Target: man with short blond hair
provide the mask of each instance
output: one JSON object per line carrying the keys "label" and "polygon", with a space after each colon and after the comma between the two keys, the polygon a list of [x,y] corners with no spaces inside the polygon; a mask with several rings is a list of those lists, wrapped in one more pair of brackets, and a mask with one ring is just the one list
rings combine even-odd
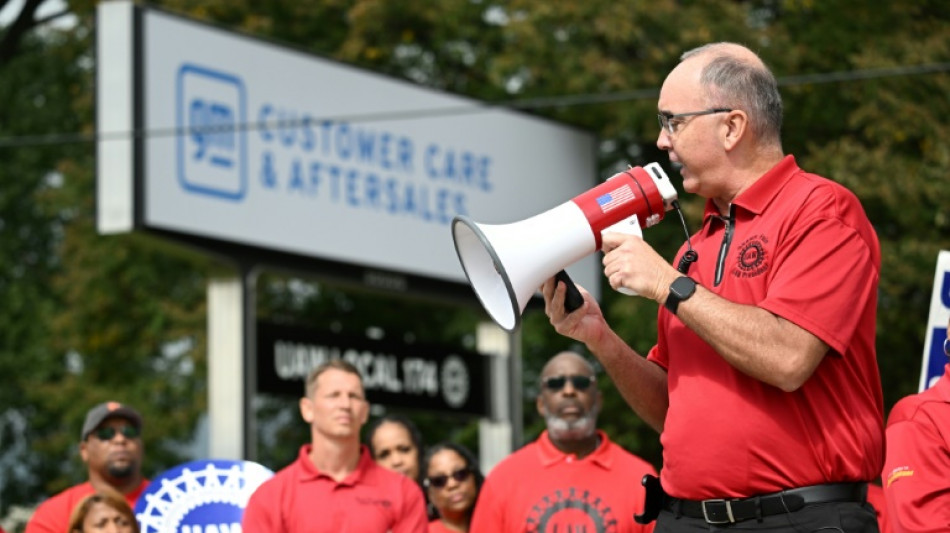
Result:
{"label": "man with short blond hair", "polygon": [[297,460],[260,486],[251,497],[244,512],[242,524],[243,531],[258,533],[308,533],[367,532],[424,533],[428,524],[423,495],[417,484],[406,476],[385,469],[374,462],[368,449],[360,444],[360,429],[367,421],[369,410],[359,369],[344,360],[334,359],[318,366],[309,374],[306,383],[306,394],[299,402],[301,416],[310,426],[311,442],[301,447]]}

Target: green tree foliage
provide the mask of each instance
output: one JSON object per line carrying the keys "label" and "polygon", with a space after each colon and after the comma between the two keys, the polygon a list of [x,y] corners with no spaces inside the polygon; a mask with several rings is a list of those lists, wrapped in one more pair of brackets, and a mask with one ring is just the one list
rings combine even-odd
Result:
{"label": "green tree foliage", "polygon": [[3,164],[0,168],[0,258],[0,298],[5,303],[0,308],[0,371],[3,381],[0,391],[0,468],[4,482],[0,489],[0,504],[23,500],[20,488],[27,485],[35,493],[43,474],[62,461],[62,456],[54,458],[34,452],[38,436],[46,429],[33,421],[46,419],[47,413],[33,400],[37,385],[47,379],[49,368],[63,365],[63,354],[54,355],[49,346],[52,319],[59,304],[51,284],[59,265],[57,250],[64,214],[56,211],[49,199],[62,184],[61,162],[65,158],[77,156],[82,150],[73,145],[39,144],[18,146],[16,140],[30,136],[80,130],[84,122],[72,113],[74,102],[83,91],[84,74],[78,65],[84,49],[69,35],[50,35],[43,38],[28,34],[13,47],[20,52],[4,64],[0,92],[4,104],[0,110],[0,135],[11,140],[11,145],[2,149]]}
{"label": "green tree foliage", "polygon": [[[660,85],[682,51],[710,41],[737,40],[757,50],[780,78],[786,109],[784,145],[803,167],[841,182],[858,194],[877,230],[884,250],[877,341],[887,409],[900,397],[916,390],[936,252],[950,248],[950,150],[947,146],[950,78],[945,67],[950,59],[950,7],[933,0],[918,3],[788,0],[678,2],[673,0],[630,1],[458,0],[383,2],[376,0],[285,1],[165,0],[146,4],[423,85],[558,120],[596,133],[600,140],[598,177],[605,178],[627,165],[668,160],[657,148],[656,99]],[[99,236],[94,229],[94,145],[74,135],[93,132],[93,1],[69,2],[76,26],[54,32],[30,15],[26,29],[3,28],[4,49],[14,51],[0,61],[0,138],[4,164],[0,168],[0,333],[0,468],[0,515],[12,503],[28,504],[83,477],[76,456],[76,434],[87,407],[112,396],[135,403],[146,413],[149,473],[177,462],[206,402],[204,291],[208,276],[234,272],[200,253],[145,235]],[[265,273],[257,283],[260,317],[284,323],[330,324],[353,333],[376,327],[393,336],[472,347],[477,311],[334,284],[317,276]],[[538,372],[548,356],[574,345],[552,331],[541,311],[530,309],[522,332],[525,438],[534,438],[543,426],[534,409]],[[597,384],[607,395],[601,423],[619,443],[660,465],[658,436],[630,412],[605,376]],[[642,354],[654,343],[657,305],[604,289],[603,308],[613,326]],[[275,467],[291,459],[301,439],[299,416],[286,404],[262,402],[262,417],[283,416],[287,425],[260,439],[277,443],[265,462]],[[416,413],[429,440],[454,438],[476,447],[474,424]],[[684,238],[678,219],[670,218],[644,235],[665,256],[671,258]],[[699,226],[703,200],[682,198],[689,228]],[[13,427],[25,427],[25,438],[13,437]],[[67,134],[57,140],[31,136]]]}
{"label": "green tree foliage", "polygon": [[204,293],[206,274],[216,271],[205,256],[141,235],[102,237],[95,232],[94,144],[82,135],[93,130],[92,20],[88,5],[75,28],[65,31],[44,27],[25,36],[17,45],[18,53],[3,65],[0,92],[4,99],[0,129],[5,140],[2,149],[5,164],[0,168],[4,262],[0,263],[2,343],[0,365],[5,384],[0,389],[0,458],[3,462],[0,489],[0,511],[14,504],[30,504],[87,477],[77,455],[79,431],[87,409],[104,400],[119,400],[136,406],[145,416],[146,472],[153,472],[181,462],[206,402],[205,323]]}

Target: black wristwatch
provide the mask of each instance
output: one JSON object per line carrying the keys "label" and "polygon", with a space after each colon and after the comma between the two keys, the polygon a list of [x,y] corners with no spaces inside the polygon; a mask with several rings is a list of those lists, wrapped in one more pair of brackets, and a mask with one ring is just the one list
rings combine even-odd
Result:
{"label": "black wristwatch", "polygon": [[670,286],[668,295],[664,306],[672,313],[676,315],[679,304],[688,299],[695,293],[697,283],[689,277],[681,276],[675,280]]}

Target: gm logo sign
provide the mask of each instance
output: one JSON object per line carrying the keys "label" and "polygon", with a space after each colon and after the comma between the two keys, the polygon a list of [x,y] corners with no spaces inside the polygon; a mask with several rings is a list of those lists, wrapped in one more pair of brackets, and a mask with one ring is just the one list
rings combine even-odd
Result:
{"label": "gm logo sign", "polygon": [[241,79],[233,75],[190,64],[183,64],[178,71],[176,88],[177,126],[178,130],[177,155],[178,180],[184,189],[190,192],[236,201],[242,200],[247,191],[248,176],[245,126],[246,122],[246,91]]}

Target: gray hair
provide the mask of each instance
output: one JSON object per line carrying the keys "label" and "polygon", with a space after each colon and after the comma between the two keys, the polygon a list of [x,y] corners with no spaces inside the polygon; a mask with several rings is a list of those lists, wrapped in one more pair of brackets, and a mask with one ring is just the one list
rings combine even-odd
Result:
{"label": "gray hair", "polygon": [[693,57],[708,54],[712,57],[703,69],[700,79],[705,98],[710,107],[721,107],[744,110],[749,117],[751,129],[762,142],[780,144],[783,115],[783,105],[776,78],[769,69],[754,52],[740,45],[729,43],[712,43],[685,52],[681,57],[681,61]]}

